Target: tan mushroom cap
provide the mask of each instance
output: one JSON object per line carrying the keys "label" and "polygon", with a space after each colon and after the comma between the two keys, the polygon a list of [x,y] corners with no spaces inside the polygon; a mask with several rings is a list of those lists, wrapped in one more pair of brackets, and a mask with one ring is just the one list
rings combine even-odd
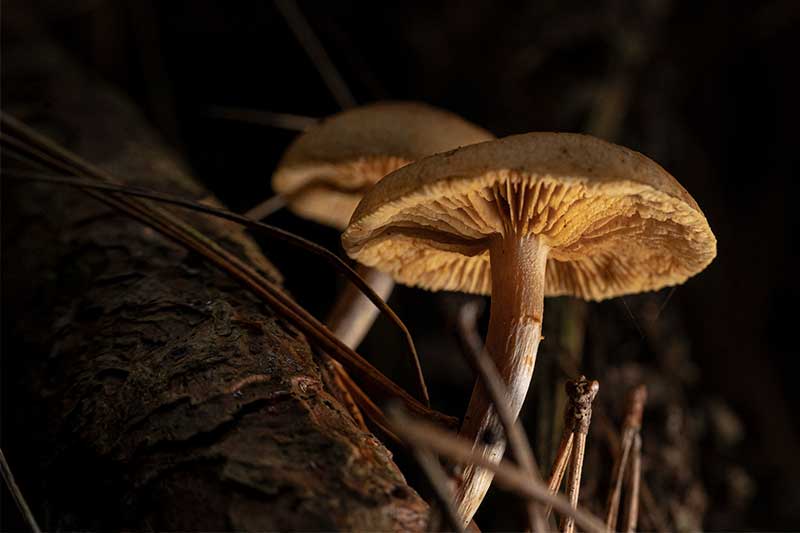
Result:
{"label": "tan mushroom cap", "polygon": [[420,160],[388,175],[363,197],[341,239],[348,254],[363,264],[391,273],[398,282],[428,289],[490,294],[491,282],[487,237],[494,234],[537,235],[550,249],[546,275],[546,296],[570,295],[597,300],[679,284],[705,268],[716,255],[716,239],[695,200],[667,171],[640,153],[586,135],[559,133],[530,133],[477,144]]}
{"label": "tan mushroom cap", "polygon": [[370,186],[389,173],[411,162],[426,156],[494,138],[491,133],[449,112],[425,104],[412,102],[382,102],[351,109],[329,117],[297,138],[287,150],[273,176],[272,185],[276,193],[287,194],[315,180],[348,190],[320,187],[310,187],[291,201],[289,208],[298,215],[342,230],[346,226],[366,187]]}

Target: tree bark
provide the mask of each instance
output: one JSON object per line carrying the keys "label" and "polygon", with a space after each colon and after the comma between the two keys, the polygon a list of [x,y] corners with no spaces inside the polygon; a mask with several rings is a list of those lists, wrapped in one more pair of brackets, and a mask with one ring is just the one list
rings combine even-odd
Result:
{"label": "tree bark", "polygon": [[[130,528],[164,530],[422,530],[427,520],[427,506],[407,484],[388,452],[374,436],[359,429],[324,383],[305,338],[224,274],[150,230],[77,191],[43,185],[10,183],[3,180],[3,295],[5,400],[2,417],[12,461],[26,452],[43,454],[23,464],[40,470],[21,472],[33,496],[34,511],[46,530]],[[3,30],[3,110],[129,182],[201,199],[207,195],[145,123],[138,111],[113,90],[80,70],[74,61],[30,27],[12,28],[6,15]],[[229,222],[192,216],[192,221],[228,248],[246,256],[261,272],[278,281],[280,275],[245,234]]]}

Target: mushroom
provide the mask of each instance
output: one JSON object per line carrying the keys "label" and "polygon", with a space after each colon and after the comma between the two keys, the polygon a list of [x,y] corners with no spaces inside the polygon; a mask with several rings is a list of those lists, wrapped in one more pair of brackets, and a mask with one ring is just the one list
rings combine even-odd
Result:
{"label": "mushroom", "polygon": [[[387,174],[413,161],[432,154],[495,138],[489,132],[464,120],[452,113],[424,104],[412,102],[382,102],[351,109],[329,117],[297,138],[285,153],[273,176],[272,184],[280,199],[272,204],[287,201],[289,209],[300,216],[341,230],[345,228],[353,211],[366,190]],[[344,343],[354,349],[358,346],[377,316],[378,309],[354,287],[348,286],[335,305],[328,321],[330,328]],[[362,268],[358,272],[384,300],[388,297],[394,285],[393,278],[381,272]],[[256,207],[249,215],[261,219],[263,215]]]}
{"label": "mushroom", "polygon": [[[509,405],[517,417],[529,387],[541,334],[544,296],[570,295],[594,301],[679,284],[705,268],[716,255],[716,241],[700,208],[684,188],[659,165],[637,152],[585,135],[560,133],[529,133],[486,142],[431,156],[393,172],[373,187],[360,202],[342,238],[345,251],[359,262],[391,274],[397,282],[433,290],[449,290],[491,295],[490,321],[485,346],[509,386]],[[496,415],[480,382],[474,388],[460,432],[479,446],[486,445],[484,435],[500,434]],[[457,496],[462,519],[468,524],[491,483],[492,473],[470,465],[465,469]],[[493,462],[501,459],[505,445],[501,438],[483,449]]]}

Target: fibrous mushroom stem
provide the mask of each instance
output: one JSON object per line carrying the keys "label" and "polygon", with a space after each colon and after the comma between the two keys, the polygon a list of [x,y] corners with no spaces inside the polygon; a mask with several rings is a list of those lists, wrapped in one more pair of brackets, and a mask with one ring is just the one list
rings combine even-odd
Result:
{"label": "fibrous mushroom stem", "polygon": [[[508,405],[514,417],[518,415],[526,395],[534,368],[538,346],[541,336],[545,275],[548,247],[535,236],[521,236],[512,233],[493,237],[490,244],[490,259],[492,278],[492,293],[490,319],[485,348],[493,359],[508,388]],[[500,422],[483,385],[478,380],[473,391],[460,433],[473,442],[476,447],[486,445],[484,455],[494,462],[500,462],[505,448]],[[487,470],[467,464],[457,494],[459,512],[465,525],[469,522],[482,501],[494,475]]]}
{"label": "fibrous mushroom stem", "polygon": [[[331,313],[327,322],[330,329],[342,342],[352,349],[356,349],[368,332],[376,319],[380,311],[355,285],[349,283],[339,297]],[[357,272],[382,299],[386,300],[392,292],[394,285],[393,278],[389,275],[367,267],[359,266]]]}

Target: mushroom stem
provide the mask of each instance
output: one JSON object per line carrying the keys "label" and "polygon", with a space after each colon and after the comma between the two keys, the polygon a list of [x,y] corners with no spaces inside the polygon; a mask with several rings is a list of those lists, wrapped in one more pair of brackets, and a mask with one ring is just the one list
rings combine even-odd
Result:
{"label": "mushroom stem", "polygon": [[[549,248],[535,236],[521,236],[511,233],[492,238],[489,249],[492,280],[492,293],[490,317],[486,346],[508,388],[508,406],[514,418],[518,415],[530,384],[541,334],[544,299],[545,271]],[[479,380],[475,385],[460,433],[471,441],[477,450],[485,445],[484,457],[496,463],[501,462],[506,442],[502,438],[490,443],[492,436],[501,435],[498,416],[491,404],[490,397]],[[459,513],[465,525],[469,522],[482,501],[493,479],[491,471],[468,464],[464,469],[463,478],[457,494]]]}
{"label": "mushroom stem", "polygon": [[[367,334],[380,313],[380,309],[364,295],[359,288],[349,283],[339,297],[327,320],[328,327],[338,339],[352,349],[356,349]],[[395,285],[394,279],[390,275],[369,267],[358,265],[357,272],[376,294],[380,296],[384,301],[388,299]],[[418,397],[428,406],[430,405],[429,395],[420,363],[415,351],[412,356],[414,367]]]}
{"label": "mushroom stem", "polygon": [[[329,328],[342,342],[352,349],[356,349],[366,335],[380,311],[354,284],[348,284],[339,297],[327,321]],[[391,276],[375,269],[359,266],[357,272],[378,295],[384,300],[388,298],[394,288],[394,282]]]}

